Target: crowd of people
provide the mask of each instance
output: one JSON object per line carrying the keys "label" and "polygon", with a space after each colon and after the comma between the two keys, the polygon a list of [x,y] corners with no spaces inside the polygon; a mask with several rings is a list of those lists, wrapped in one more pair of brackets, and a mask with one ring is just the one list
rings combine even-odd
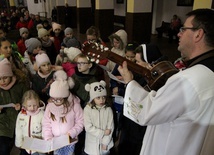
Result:
{"label": "crowd of people", "polygon": [[[72,27],[64,27],[55,21],[51,23],[40,19],[39,15],[30,16],[28,10],[23,10],[23,15],[14,27],[6,30],[2,21],[0,28],[0,144],[0,154],[9,155],[11,150],[14,146],[20,149],[20,155],[42,155],[46,154],[63,155],[108,155],[112,154],[125,155],[156,155],[160,154],[169,155],[197,155],[214,154],[212,147],[213,132],[213,116],[214,88],[211,84],[214,79],[213,73],[214,69],[214,42],[213,20],[214,11],[210,9],[198,9],[188,13],[184,26],[179,29],[178,37],[179,41],[178,50],[182,53],[174,65],[177,72],[166,79],[166,83],[157,90],[149,90],[148,75],[128,70],[129,63],[148,72],[161,61],[167,61],[157,46],[152,44],[140,44],[134,41],[128,41],[128,33],[122,29],[112,33],[109,37],[111,48],[102,41],[98,28],[94,26],[89,27],[86,32],[86,41],[82,42],[75,36]],[[44,152],[23,147],[25,137],[47,140],[65,135],[69,136],[72,143],[57,149],[52,152]],[[93,55],[88,55],[84,48],[86,44],[92,44],[107,48],[125,62],[121,63],[115,59],[100,58],[99,61],[94,61]],[[12,29],[19,29],[20,39],[15,41],[7,37],[7,32]],[[108,73],[116,78],[110,79]]]}

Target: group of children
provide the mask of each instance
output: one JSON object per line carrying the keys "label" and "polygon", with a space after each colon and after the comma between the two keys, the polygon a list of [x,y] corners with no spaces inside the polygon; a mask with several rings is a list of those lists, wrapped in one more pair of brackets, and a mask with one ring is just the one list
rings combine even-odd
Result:
{"label": "group of children", "polygon": [[[12,43],[3,36],[0,41],[0,54],[3,55],[0,65],[0,90],[1,96],[0,101],[0,121],[2,122],[0,126],[0,143],[5,142],[0,147],[0,152],[4,152],[3,154],[8,155],[15,139],[15,145],[21,149],[21,155],[35,154],[43,154],[22,148],[23,141],[25,136],[47,140],[63,135],[69,135],[70,139],[74,140],[79,139],[79,143],[68,145],[54,151],[55,155],[79,154],[83,152],[90,155],[108,155],[115,142],[119,143],[118,148],[119,154],[138,154],[142,145],[142,140],[146,129],[127,119],[122,114],[122,110],[115,109],[114,103],[109,102],[107,92],[111,91],[110,94],[123,96],[125,91],[125,85],[113,80],[106,81],[104,71],[98,66],[102,65],[106,66],[118,79],[122,80],[117,70],[118,64],[107,59],[101,59],[98,65],[91,61],[91,58],[83,54],[81,50],[81,44],[73,35],[73,30],[69,27],[62,31],[61,25],[57,23],[53,23],[51,33],[43,28],[38,29],[38,38],[28,38],[29,33],[26,28],[20,28],[21,39],[17,51],[21,50],[19,55],[12,48]],[[148,65],[162,56],[160,52],[154,45],[140,45],[136,43],[127,43],[127,33],[123,30],[118,30],[109,37],[112,47],[111,51],[142,66],[148,68],[152,66]],[[87,41],[95,41],[105,46],[107,45],[101,40],[99,30],[93,26],[86,31]],[[136,74],[135,79],[142,85],[147,84],[141,76]],[[1,105],[7,105],[13,103],[11,107],[6,107]],[[115,113],[121,114],[115,120]],[[15,137],[13,132],[15,129]]]}
{"label": "group of children", "polygon": [[[37,93],[32,89],[29,90],[23,82],[18,81],[12,70],[11,64],[5,57],[0,62],[0,73],[1,109],[0,118],[1,123],[0,130],[0,139],[1,143],[0,150],[4,155],[9,155],[14,139],[14,128],[15,130],[15,145],[21,149],[21,155],[33,154],[35,155],[44,153],[39,153],[34,150],[30,150],[22,148],[24,137],[30,137],[48,140],[63,135],[68,135],[72,139],[78,139],[78,136],[82,131],[85,125],[86,135],[85,152],[89,154],[97,152],[99,155],[99,151],[107,153],[113,145],[112,137],[111,136],[114,129],[112,110],[106,102],[107,91],[106,90],[104,81],[96,82],[90,84],[86,84],[85,89],[90,93],[90,99],[84,111],[80,104],[80,99],[69,91],[75,85],[73,79],[66,74],[63,70],[56,71],[53,75],[53,81],[50,85],[49,98],[46,104],[42,101]],[[59,155],[69,155],[74,153],[75,144],[68,145],[54,151],[54,154]],[[5,107],[2,105],[9,105],[9,103],[13,103],[13,105],[9,107]],[[45,68],[49,64],[40,64]],[[41,62],[37,62],[38,66]],[[98,122],[97,118],[101,119]],[[91,139],[92,136],[94,140]],[[45,74],[44,70],[42,69]]]}
{"label": "group of children", "polygon": [[[42,49],[42,42],[37,38],[31,38],[24,41],[26,47],[23,58],[21,55],[16,56],[10,40],[4,37],[0,37],[0,52],[1,56],[0,67],[0,84],[1,104],[0,108],[1,112],[0,140],[1,144],[0,148],[0,152],[6,155],[9,155],[15,139],[15,145],[21,150],[20,155],[34,154],[35,155],[44,153],[35,152],[35,150],[29,150],[26,148],[22,148],[24,137],[30,137],[48,140],[63,135],[69,135],[70,139],[78,139],[79,134],[83,132],[85,126],[85,148],[83,152],[87,154],[109,154],[110,150],[113,146],[112,134],[114,130],[113,115],[112,109],[106,101],[107,95],[106,84],[103,80],[103,72],[97,70],[97,65],[91,61],[87,56],[82,54],[81,50],[77,47],[64,47],[63,52],[68,61],[62,61],[60,65],[53,65],[46,50]],[[54,154],[61,155],[74,154],[75,150],[75,144],[65,146],[54,151]],[[64,69],[67,62],[75,66],[72,73],[69,68],[66,73]],[[40,38],[47,37],[38,32]],[[94,137],[93,141],[87,137]],[[22,79],[25,75],[27,81]],[[28,72],[23,72],[24,67]],[[17,65],[17,62],[22,65],[24,66]],[[98,115],[102,112],[102,116]],[[100,121],[96,120],[100,117]],[[91,114],[90,110],[94,111]],[[94,115],[95,110],[97,114]]]}

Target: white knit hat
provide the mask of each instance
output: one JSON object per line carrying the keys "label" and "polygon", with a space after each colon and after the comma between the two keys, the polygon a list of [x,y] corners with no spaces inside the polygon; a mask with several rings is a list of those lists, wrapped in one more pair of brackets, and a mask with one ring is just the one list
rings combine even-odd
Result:
{"label": "white knit hat", "polygon": [[24,27],[23,27],[19,29],[20,35],[21,37],[24,32],[25,32],[29,33],[28,29]]}
{"label": "white knit hat", "polygon": [[91,102],[94,98],[103,96],[107,96],[107,92],[105,86],[106,86],[106,82],[102,80],[99,82],[94,82],[90,84],[86,84],[85,86],[85,90],[89,92],[90,94],[90,98],[89,102]]}
{"label": "white knit hat", "polygon": [[49,33],[46,29],[42,28],[41,27],[38,31],[38,37],[41,38],[49,34]]}
{"label": "white knit hat", "polygon": [[13,75],[11,64],[8,60],[9,59],[5,58],[4,59],[0,61],[0,77],[7,76],[12,77]]}
{"label": "white knit hat", "polygon": [[37,67],[39,67],[43,64],[49,62],[50,64],[50,60],[47,54],[43,53],[39,54],[37,54],[35,58],[36,59],[36,63]]}
{"label": "white knit hat", "polygon": [[67,76],[66,72],[62,70],[59,70],[54,73],[53,77],[55,81],[51,84],[50,88],[50,92],[49,93],[51,97],[58,98],[64,98],[68,97],[70,93],[69,89],[73,88],[74,86],[74,82],[72,78]]}
{"label": "white knit hat", "polygon": [[66,54],[70,61],[72,61],[76,58],[75,57],[82,53],[79,49],[74,47],[69,47],[71,48],[64,48],[64,53]]}
{"label": "white knit hat", "polygon": [[43,25],[41,24],[37,24],[36,27],[37,31],[42,28],[43,28]]}
{"label": "white knit hat", "polygon": [[60,29],[61,30],[62,29],[60,24],[53,22],[52,24],[52,28],[54,32],[56,29]]}

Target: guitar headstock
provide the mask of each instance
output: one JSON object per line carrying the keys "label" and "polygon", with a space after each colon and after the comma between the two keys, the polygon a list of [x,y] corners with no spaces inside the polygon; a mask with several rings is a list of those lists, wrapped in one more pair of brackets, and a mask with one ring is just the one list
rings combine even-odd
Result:
{"label": "guitar headstock", "polygon": [[101,58],[102,59],[108,58],[108,52],[110,52],[109,48],[102,45],[102,44],[92,41],[89,41],[87,42],[82,45],[82,50],[83,54],[84,54],[90,58],[91,62],[94,62],[98,64]]}

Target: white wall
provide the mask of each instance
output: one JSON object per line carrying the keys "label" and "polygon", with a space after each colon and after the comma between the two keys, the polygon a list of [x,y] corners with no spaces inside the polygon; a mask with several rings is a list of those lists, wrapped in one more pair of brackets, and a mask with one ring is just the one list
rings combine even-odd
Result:
{"label": "white wall", "polygon": [[[157,33],[155,29],[155,28],[160,26],[162,21],[170,22],[170,20],[174,14],[176,14],[181,18],[182,24],[185,20],[185,14],[192,10],[194,8],[193,7],[184,6],[186,7],[178,6],[177,5],[177,0],[154,0],[153,11],[152,30],[151,34],[155,34]],[[44,11],[48,12],[48,18],[49,18],[51,13],[52,7],[54,5],[49,4],[55,2],[55,5],[59,5],[64,6],[65,0],[46,0],[46,7],[39,1],[41,0],[37,1],[39,2],[38,4],[34,4],[34,0],[27,0],[27,5],[30,13],[37,14],[39,13],[37,12],[44,12]],[[114,14],[118,16],[126,16],[126,4],[127,0],[124,0],[124,3],[122,4],[118,4],[117,5],[116,0],[114,0]],[[86,2],[85,0],[79,0],[79,2]],[[69,0],[68,1],[70,5],[75,5],[77,4],[70,4]],[[88,2],[89,4],[89,0],[87,0],[87,4]],[[43,1],[42,1],[43,3],[45,2]]]}
{"label": "white wall", "polygon": [[114,15],[121,16],[126,16],[126,9],[127,11],[126,6],[126,1],[128,0],[124,0],[124,3],[122,4],[118,4],[117,5],[116,0],[114,0]]}
{"label": "white wall", "polygon": [[44,1],[40,2],[39,0],[37,4],[34,3],[34,0],[27,0],[27,4],[29,12],[30,13],[34,14],[38,14],[38,12],[45,12],[46,9],[45,8],[43,3],[42,2]]}
{"label": "white wall", "polygon": [[162,1],[158,0],[154,0],[154,3],[157,3],[156,11],[154,8],[153,15],[153,17],[156,19],[153,19],[153,25],[152,32],[153,34],[157,33],[155,29],[155,28],[160,26],[162,22],[163,21],[170,22],[171,19],[174,14],[177,14],[180,18],[182,23],[184,23],[186,18],[186,13],[187,13],[193,9],[193,7],[191,6],[177,6],[177,1],[175,0],[164,0]]}
{"label": "white wall", "polygon": [[[154,34],[157,33],[155,29],[155,28],[160,26],[162,22],[163,21],[170,22],[170,20],[174,14],[177,14],[180,18],[182,22],[182,24],[185,20],[185,14],[192,10],[193,9],[192,5],[191,7],[187,6],[183,7],[181,6],[177,6],[177,0],[154,0],[153,8],[154,10],[153,9],[152,32],[150,33]],[[125,16],[126,14],[126,0],[124,0],[124,4],[118,4],[117,5],[116,0],[114,2],[114,14],[120,16]]]}

